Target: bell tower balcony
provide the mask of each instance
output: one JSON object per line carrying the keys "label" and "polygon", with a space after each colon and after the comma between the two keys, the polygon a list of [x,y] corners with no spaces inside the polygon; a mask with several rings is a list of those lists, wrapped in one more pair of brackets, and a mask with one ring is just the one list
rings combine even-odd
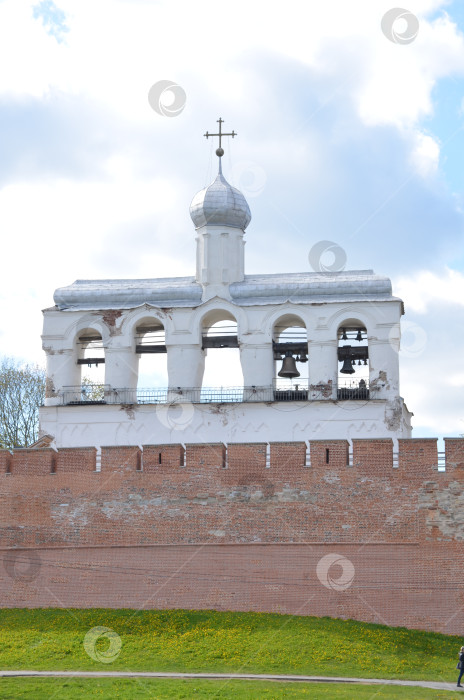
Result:
{"label": "bell tower balcony", "polygon": [[[58,393],[59,405],[65,406],[118,404],[125,405],[191,403],[196,404],[229,404],[262,402],[267,404],[276,402],[312,402],[332,400],[332,395],[328,395],[326,385],[308,387],[308,383],[290,384],[284,380],[278,380],[271,386],[243,386],[152,388],[115,388],[102,384],[98,384],[65,387]],[[369,387],[369,382],[364,380],[346,379],[339,383],[336,389],[337,401],[365,401],[378,399],[379,386]]]}

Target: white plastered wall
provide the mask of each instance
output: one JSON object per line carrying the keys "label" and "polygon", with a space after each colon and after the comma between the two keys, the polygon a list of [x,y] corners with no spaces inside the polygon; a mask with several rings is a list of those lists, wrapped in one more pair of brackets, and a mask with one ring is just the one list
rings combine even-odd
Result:
{"label": "white plastered wall", "polygon": [[[45,408],[41,410],[41,430],[56,436],[58,447],[88,444],[90,432],[94,442],[100,444],[121,444],[121,435],[128,437],[135,430],[141,441],[169,441],[182,437],[183,442],[246,440],[307,439],[316,436],[338,438],[361,436],[383,437],[410,437],[410,416],[399,397],[399,368],[398,355],[401,303],[397,300],[376,303],[368,302],[262,305],[240,307],[225,299],[216,297],[194,309],[182,308],[159,309],[148,305],[110,315],[103,311],[67,311],[49,310],[45,312],[43,345],[47,355],[48,383],[49,389]],[[165,326],[169,387],[200,387],[203,377],[205,353],[200,345],[204,324],[223,318],[236,318],[241,361],[245,386],[272,386],[275,371],[272,348],[272,339],[275,325],[288,314],[299,317],[306,327],[308,336],[309,385],[331,383],[336,388],[338,372],[337,331],[347,319],[354,319],[367,328],[370,364],[370,379],[381,386],[374,399],[360,404],[336,401],[335,391],[324,401],[292,402],[271,408],[264,404],[225,405],[219,413],[230,416],[226,422],[197,404],[189,408],[196,417],[179,437],[177,429],[156,420],[168,409],[154,406],[137,406],[127,418],[118,406],[60,406],[62,387],[79,385],[80,369],[77,363],[79,352],[76,342],[82,330],[92,329],[101,334],[105,351],[105,383],[111,387],[133,389],[137,387],[138,359],[135,349],[135,330],[139,323],[152,318]]]}

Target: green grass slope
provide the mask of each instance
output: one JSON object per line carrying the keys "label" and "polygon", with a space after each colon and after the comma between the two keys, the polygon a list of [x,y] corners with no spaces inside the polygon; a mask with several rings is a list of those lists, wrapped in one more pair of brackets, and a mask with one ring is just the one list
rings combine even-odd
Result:
{"label": "green grass slope", "polygon": [[[298,617],[277,614],[174,610],[168,611],[144,611],[97,609],[0,609],[0,668],[5,669],[203,671],[307,674],[312,675],[421,679],[455,682],[457,654],[463,641],[459,637],[330,618]],[[84,649],[84,636],[97,625],[109,628],[119,635],[121,645],[119,654],[110,664],[91,659]],[[100,637],[95,645],[95,651],[105,654],[109,644],[108,638]]]}

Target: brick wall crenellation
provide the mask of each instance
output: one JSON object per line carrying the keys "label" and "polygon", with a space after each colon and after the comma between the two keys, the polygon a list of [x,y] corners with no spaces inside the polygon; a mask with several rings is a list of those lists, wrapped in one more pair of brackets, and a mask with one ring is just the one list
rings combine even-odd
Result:
{"label": "brick wall crenellation", "polygon": [[[306,442],[271,442],[269,446],[265,443],[232,443],[188,444],[184,447],[180,444],[105,446],[101,447],[101,471],[125,470],[154,473],[186,466],[189,471],[205,468],[228,468],[231,478],[234,473],[240,475],[269,467],[268,474],[281,473],[299,480],[306,461]],[[437,439],[399,439],[398,469],[393,469],[393,441],[389,439],[353,439],[352,466],[365,474],[391,476],[400,472],[404,478],[431,478],[437,471],[438,458]],[[24,448],[13,450],[0,449],[0,474],[8,473],[14,476],[23,474],[38,475],[96,471],[96,447],[77,448]],[[317,469],[334,469],[346,467],[350,462],[348,440],[310,440],[310,457],[311,467]],[[455,478],[464,478],[464,438],[445,438],[447,473],[454,474]]]}

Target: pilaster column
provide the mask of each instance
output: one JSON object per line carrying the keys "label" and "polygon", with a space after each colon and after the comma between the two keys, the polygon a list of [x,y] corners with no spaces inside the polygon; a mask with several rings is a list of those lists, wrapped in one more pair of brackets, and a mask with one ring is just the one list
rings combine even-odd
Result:
{"label": "pilaster column", "polygon": [[80,367],[77,363],[77,355],[75,349],[63,349],[52,352],[46,350],[46,393],[44,403],[45,406],[59,405],[61,401],[59,394],[65,387],[77,386],[80,385]]}
{"label": "pilaster column", "polygon": [[[273,387],[274,367],[272,344],[263,345],[250,345],[240,344],[240,359],[245,387]],[[259,394],[257,400],[259,400]]]}
{"label": "pilaster column", "polygon": [[193,345],[167,345],[167,357],[168,379],[169,388],[176,389],[177,387],[186,388],[194,388],[201,387],[204,372],[205,362],[205,353],[199,344]]}
{"label": "pilaster column", "polygon": [[110,347],[105,347],[105,384],[112,388],[137,389],[138,371],[138,365],[139,359],[132,346],[128,347]]}
{"label": "pilaster column", "polygon": [[338,363],[338,341],[335,339],[317,339],[317,336],[308,343],[308,356],[309,396],[313,399],[336,399],[337,393]]}
{"label": "pilaster column", "polygon": [[371,391],[370,397],[374,399],[396,399],[399,395],[399,359],[398,355],[399,339],[385,334],[387,337],[368,338],[369,356],[369,383]]}

